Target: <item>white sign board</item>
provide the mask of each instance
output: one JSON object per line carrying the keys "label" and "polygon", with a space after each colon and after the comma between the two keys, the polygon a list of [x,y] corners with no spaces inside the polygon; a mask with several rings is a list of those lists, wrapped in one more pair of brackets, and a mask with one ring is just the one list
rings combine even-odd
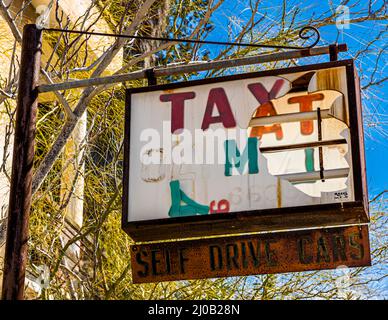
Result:
{"label": "white sign board", "polygon": [[346,71],[345,65],[298,72],[292,70],[288,73],[274,75],[230,77],[219,80],[206,80],[130,90],[127,103],[127,133],[124,205],[126,209],[125,222],[175,218],[200,215],[223,214],[270,209],[355,201],[353,180],[351,138],[349,127],[349,102]]}

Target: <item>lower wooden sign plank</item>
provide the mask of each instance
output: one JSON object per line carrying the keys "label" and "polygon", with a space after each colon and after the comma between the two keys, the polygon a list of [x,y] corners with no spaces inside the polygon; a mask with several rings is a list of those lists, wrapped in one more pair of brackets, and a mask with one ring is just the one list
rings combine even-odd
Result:
{"label": "lower wooden sign plank", "polygon": [[371,262],[368,232],[368,226],[354,226],[260,234],[171,242],[157,243],[131,246],[131,258],[133,283],[144,283],[165,281],[251,275],[331,269],[344,265],[350,267],[370,266]]}

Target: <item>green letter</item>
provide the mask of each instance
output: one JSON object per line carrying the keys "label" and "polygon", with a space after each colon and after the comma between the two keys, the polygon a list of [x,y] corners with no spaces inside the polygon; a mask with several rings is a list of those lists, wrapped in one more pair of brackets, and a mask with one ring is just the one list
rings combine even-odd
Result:
{"label": "green letter", "polygon": [[[180,185],[178,180],[170,181],[171,200],[172,204],[168,213],[170,217],[175,217],[190,216],[198,214],[203,215],[208,214],[209,210],[209,206],[202,205],[189,198],[181,189],[180,191]],[[185,206],[181,205],[181,201],[187,204]]]}
{"label": "green letter", "polygon": [[226,160],[225,167],[225,176],[232,176],[231,171],[233,166],[236,167],[239,173],[243,175],[243,172],[247,162],[248,162],[248,170],[249,174],[254,174],[259,172],[258,163],[258,154],[257,147],[258,141],[257,137],[249,137],[248,140],[247,145],[243,151],[242,156],[237,146],[235,140],[226,140],[225,143]]}

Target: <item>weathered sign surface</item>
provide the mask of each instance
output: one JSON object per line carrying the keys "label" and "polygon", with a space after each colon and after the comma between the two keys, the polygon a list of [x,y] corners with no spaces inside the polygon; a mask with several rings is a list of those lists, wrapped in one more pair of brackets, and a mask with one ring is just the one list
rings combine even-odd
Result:
{"label": "weathered sign surface", "polygon": [[357,79],[352,60],[335,62],[256,73],[129,90],[127,94],[123,210],[123,228],[136,240],[151,240],[286,229],[346,224],[368,221],[363,150],[361,111]]}
{"label": "weathered sign surface", "polygon": [[237,236],[196,240],[159,243],[155,244],[135,245],[131,247],[132,278],[134,283],[142,283],[177,280],[249,275],[325,269],[331,269],[341,266],[354,267],[371,265],[368,232],[368,226],[362,226],[354,226],[263,234],[244,236]]}

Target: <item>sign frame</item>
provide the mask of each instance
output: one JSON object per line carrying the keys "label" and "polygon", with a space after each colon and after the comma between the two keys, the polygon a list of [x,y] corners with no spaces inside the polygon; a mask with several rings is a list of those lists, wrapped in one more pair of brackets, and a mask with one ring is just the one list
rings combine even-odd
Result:
{"label": "sign frame", "polygon": [[[242,74],[152,86],[127,89],[126,94],[123,181],[122,212],[122,228],[134,241],[150,241],[244,233],[268,231],[277,231],[293,229],[368,223],[370,219],[369,214],[363,133],[362,112],[359,79],[352,59],[338,61]],[[350,202],[323,204],[237,212],[232,212],[225,214],[218,214],[138,221],[128,222],[128,215],[130,133],[131,111],[131,95],[137,93],[182,88],[192,86],[269,76],[275,76],[334,67],[345,67],[348,93],[348,101],[349,109],[355,109],[356,112],[349,112],[349,123],[351,142],[354,191],[354,201]]]}

